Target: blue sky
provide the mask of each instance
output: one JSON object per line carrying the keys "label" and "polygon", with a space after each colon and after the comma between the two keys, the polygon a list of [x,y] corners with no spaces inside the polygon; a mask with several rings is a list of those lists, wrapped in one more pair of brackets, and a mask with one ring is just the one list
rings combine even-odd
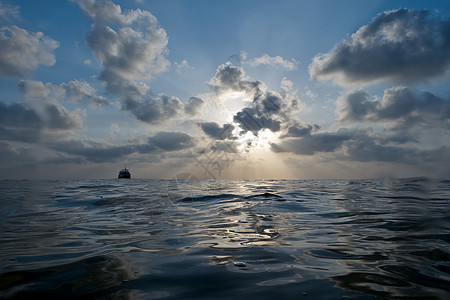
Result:
{"label": "blue sky", "polygon": [[106,1],[83,0],[63,1],[16,1],[0,0],[0,149],[2,166],[11,170],[2,174],[1,178],[113,178],[125,162],[136,178],[169,178],[192,175],[198,178],[348,178],[424,176],[449,177],[450,151],[450,5],[445,1]]}

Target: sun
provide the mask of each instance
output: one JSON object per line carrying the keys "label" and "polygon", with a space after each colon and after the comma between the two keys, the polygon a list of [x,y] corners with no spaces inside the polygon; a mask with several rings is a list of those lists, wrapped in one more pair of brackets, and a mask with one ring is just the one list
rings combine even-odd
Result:
{"label": "sun", "polygon": [[239,143],[239,147],[241,151],[249,152],[253,152],[270,151],[271,144],[278,140],[278,135],[268,129],[264,129],[260,131],[256,135],[250,131],[249,131],[242,135],[238,135],[237,142]]}

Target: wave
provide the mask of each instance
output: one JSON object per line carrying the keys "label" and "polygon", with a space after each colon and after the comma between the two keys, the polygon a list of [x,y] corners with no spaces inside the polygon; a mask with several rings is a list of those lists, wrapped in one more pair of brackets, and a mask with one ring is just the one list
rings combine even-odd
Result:
{"label": "wave", "polygon": [[283,197],[273,193],[267,192],[263,192],[265,193],[260,193],[246,196],[234,194],[219,194],[213,195],[195,196],[191,196],[185,197],[179,200],[181,202],[200,202],[204,201],[225,200],[233,199],[244,200],[248,200],[258,198],[274,198],[278,200],[283,198]]}

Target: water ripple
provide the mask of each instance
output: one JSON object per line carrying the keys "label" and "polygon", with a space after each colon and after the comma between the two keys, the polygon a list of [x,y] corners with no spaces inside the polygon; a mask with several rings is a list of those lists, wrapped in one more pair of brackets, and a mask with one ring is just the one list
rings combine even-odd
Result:
{"label": "water ripple", "polygon": [[352,297],[368,299],[391,298],[425,298],[450,299],[450,204],[450,181],[439,181],[422,178],[393,180],[331,180],[293,181],[279,180],[193,181],[141,180],[25,181],[0,181],[0,189],[4,196],[0,201],[0,298],[113,298],[142,299],[161,298],[168,299],[191,298],[259,298],[263,299],[307,297],[317,299]]}

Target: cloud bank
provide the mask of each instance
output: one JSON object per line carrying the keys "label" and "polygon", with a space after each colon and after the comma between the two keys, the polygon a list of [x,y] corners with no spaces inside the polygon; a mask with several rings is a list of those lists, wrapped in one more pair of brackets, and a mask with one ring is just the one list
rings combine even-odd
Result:
{"label": "cloud bank", "polygon": [[427,127],[446,128],[450,128],[450,100],[443,99],[429,92],[423,92],[415,91],[407,87],[394,87],[385,90],[382,99],[370,100],[368,94],[363,91],[358,91],[352,92],[337,101],[337,112],[340,116],[340,122],[347,122],[360,121],[369,122],[391,122],[401,127],[408,128],[419,126],[422,128]]}
{"label": "cloud bank", "polygon": [[426,81],[430,79],[448,74],[450,67],[450,20],[442,20],[437,17],[431,17],[428,11],[417,11],[405,9],[400,9],[392,11],[384,12],[375,17],[370,24],[362,27],[349,37],[337,45],[328,53],[315,56],[309,68],[311,79],[331,79],[342,85],[349,85],[357,83],[368,83],[381,80],[399,82],[409,82]]}

